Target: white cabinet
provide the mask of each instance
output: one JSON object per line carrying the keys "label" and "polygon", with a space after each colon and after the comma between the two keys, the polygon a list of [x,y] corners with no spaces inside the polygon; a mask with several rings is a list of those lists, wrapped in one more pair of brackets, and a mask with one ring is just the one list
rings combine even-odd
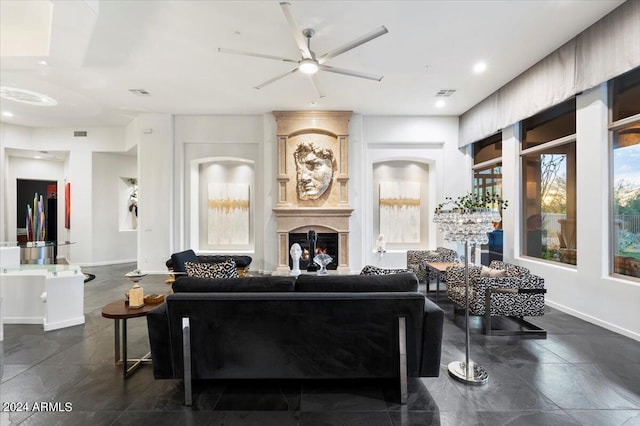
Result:
{"label": "white cabinet", "polygon": [[71,265],[29,265],[22,265],[15,269],[3,268],[0,272],[0,298],[2,298],[2,321],[6,324],[42,324],[45,331],[67,327],[84,323],[84,276],[81,272],[79,267]]}

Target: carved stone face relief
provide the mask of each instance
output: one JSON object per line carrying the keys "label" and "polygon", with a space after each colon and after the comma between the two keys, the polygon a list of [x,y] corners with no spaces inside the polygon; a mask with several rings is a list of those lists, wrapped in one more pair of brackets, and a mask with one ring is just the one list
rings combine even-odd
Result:
{"label": "carved stone face relief", "polygon": [[300,200],[315,200],[322,196],[326,191],[331,183],[333,172],[333,152],[329,149],[316,148],[312,143],[303,142],[299,144],[295,152],[293,153],[296,165],[297,177],[297,195]]}

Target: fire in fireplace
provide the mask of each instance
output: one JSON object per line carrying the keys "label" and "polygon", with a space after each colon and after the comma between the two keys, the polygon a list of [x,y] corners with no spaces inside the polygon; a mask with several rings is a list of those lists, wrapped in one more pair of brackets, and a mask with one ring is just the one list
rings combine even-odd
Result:
{"label": "fire in fireplace", "polygon": [[[298,243],[302,249],[302,255],[300,259],[300,269],[305,270],[316,254],[323,253],[327,254],[332,257],[332,262],[327,267],[328,270],[336,270],[338,263],[338,233],[317,233],[316,253],[311,255],[310,250],[310,246],[307,233],[289,233],[289,250],[294,243]],[[289,255],[289,268],[293,267],[291,258]]]}

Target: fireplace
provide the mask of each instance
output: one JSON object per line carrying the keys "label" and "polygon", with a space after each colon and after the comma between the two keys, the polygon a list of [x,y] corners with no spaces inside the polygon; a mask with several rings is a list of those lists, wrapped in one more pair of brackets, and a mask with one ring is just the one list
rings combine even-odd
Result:
{"label": "fireplace", "polygon": [[[274,209],[276,215],[278,242],[278,266],[275,272],[278,275],[288,275],[290,268],[290,248],[295,241],[289,241],[291,235],[302,235],[305,245],[308,231],[313,230],[319,235],[326,234],[333,234],[336,244],[336,253],[332,263],[336,264],[335,270],[339,273],[350,273],[349,262],[349,219],[352,213],[352,209],[310,209],[296,208],[286,209]],[[334,256],[328,250],[327,254]],[[304,269],[302,261],[300,267]]]}
{"label": "fireplace", "polygon": [[[339,273],[350,273],[349,260],[349,238],[350,220],[353,210],[349,204],[348,139],[350,111],[273,111],[278,125],[277,138],[277,204],[273,209],[276,221],[276,229],[278,241],[278,251],[276,275],[289,275],[291,265],[290,252],[291,245],[296,242],[308,250],[307,232],[314,230],[319,236],[318,246],[326,249],[328,255],[333,258],[332,264],[327,268],[335,270]],[[307,157],[313,157],[322,163],[324,172],[313,180],[305,175]],[[317,194],[305,193],[308,182],[316,182],[315,189],[320,189]],[[299,154],[303,148],[310,150],[302,163]],[[331,172],[327,173],[327,160],[331,160]],[[301,269],[305,269],[309,260],[300,264]],[[316,181],[326,184],[328,178],[328,186],[319,185]],[[309,253],[311,262],[314,254]]]}
{"label": "fireplace", "polygon": [[[330,233],[323,233],[317,233],[316,253],[314,254],[324,253],[332,257],[332,261],[326,268],[329,270],[336,270],[338,265],[338,258],[339,254],[338,249],[338,235],[336,232]],[[307,233],[299,233],[289,233],[289,249],[294,243],[298,243],[302,249],[302,255],[300,259],[300,269],[305,270],[309,264],[309,262],[313,260],[314,255],[310,255],[311,251]],[[293,265],[291,257],[289,257],[289,267],[293,269]]]}

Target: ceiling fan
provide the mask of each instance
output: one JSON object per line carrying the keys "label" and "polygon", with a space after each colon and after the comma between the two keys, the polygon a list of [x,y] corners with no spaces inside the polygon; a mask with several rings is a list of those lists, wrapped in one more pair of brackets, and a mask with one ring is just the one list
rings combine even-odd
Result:
{"label": "ceiling fan", "polygon": [[280,5],[292,31],[294,38],[302,56],[300,60],[293,59],[257,53],[222,48],[218,48],[219,52],[257,57],[276,60],[286,62],[294,63],[297,65],[293,68],[254,87],[260,89],[286,76],[294,73],[298,71],[311,76],[311,80],[318,95],[322,97],[313,78],[314,74],[319,70],[361,78],[378,81],[382,80],[383,76],[381,76],[325,65],[327,61],[389,32],[386,27],[382,26],[344,45],[317,57],[310,47],[311,38],[314,34],[314,29],[308,28],[301,31],[291,11],[291,4],[287,2],[280,2]]}

